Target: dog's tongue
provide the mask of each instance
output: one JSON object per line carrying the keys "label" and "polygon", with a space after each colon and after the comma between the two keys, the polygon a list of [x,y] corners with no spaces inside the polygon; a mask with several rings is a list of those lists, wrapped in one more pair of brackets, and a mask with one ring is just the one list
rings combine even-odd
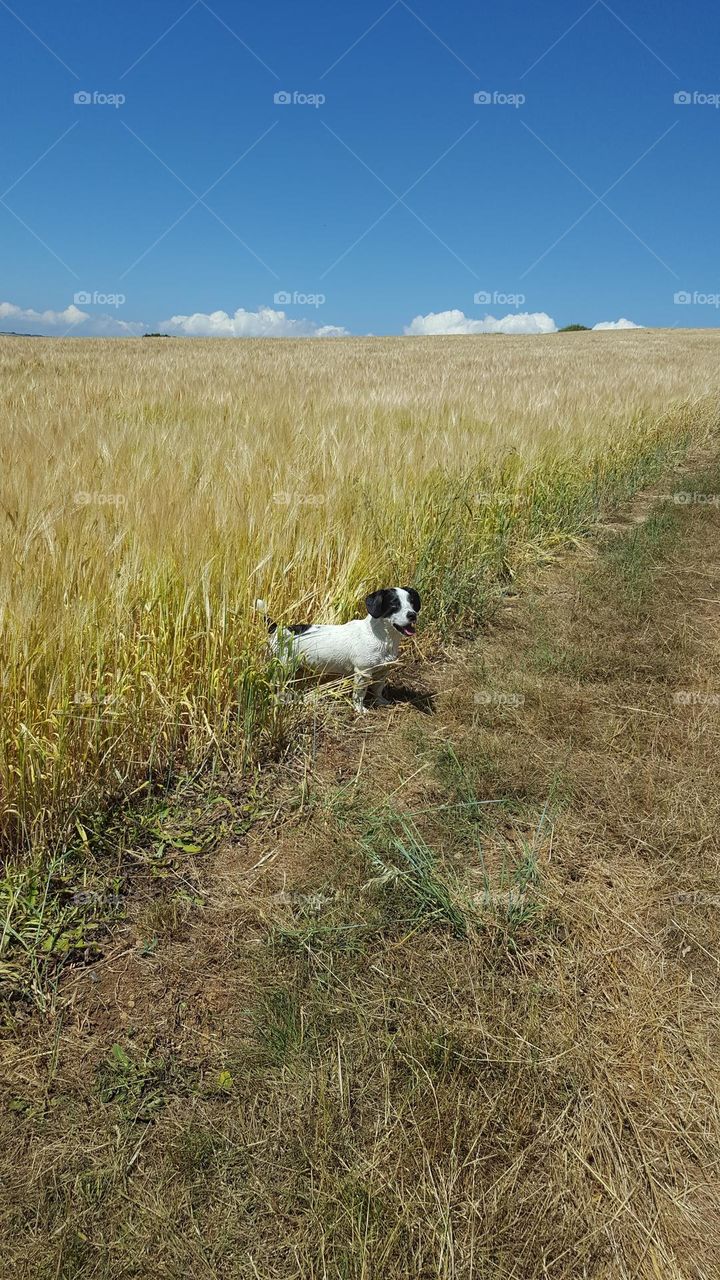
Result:
{"label": "dog's tongue", "polygon": [[415,634],[415,627],[411,624],[407,624],[401,628],[402,633],[407,636],[411,636]]}

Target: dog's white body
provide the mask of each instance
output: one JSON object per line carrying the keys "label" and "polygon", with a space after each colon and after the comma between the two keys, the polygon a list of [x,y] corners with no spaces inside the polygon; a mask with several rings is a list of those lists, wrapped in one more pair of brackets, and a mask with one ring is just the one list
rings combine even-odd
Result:
{"label": "dog's white body", "polygon": [[[368,616],[342,624],[314,624],[298,627],[271,624],[270,644],[274,653],[295,658],[312,671],[324,674],[353,675],[353,705],[358,712],[365,712],[364,699],[368,688],[376,705],[388,705],[383,695],[388,670],[398,659],[401,635],[412,635],[420,604],[419,596],[412,589],[393,588],[371,594],[367,600]],[[256,601],[256,607],[266,614],[264,601]]]}
{"label": "dog's white body", "polygon": [[352,621],[342,625],[313,625],[306,633],[295,635],[280,628],[275,634],[275,648],[282,643],[283,637],[289,637],[294,651],[300,655],[310,668],[336,674],[351,674],[358,670],[378,672],[397,660],[400,646],[399,637],[384,620],[373,619],[370,615],[365,619]]}

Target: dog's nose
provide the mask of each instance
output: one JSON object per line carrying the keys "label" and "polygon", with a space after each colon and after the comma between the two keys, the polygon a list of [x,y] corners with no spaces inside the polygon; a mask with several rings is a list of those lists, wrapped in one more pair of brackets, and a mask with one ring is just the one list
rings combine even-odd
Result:
{"label": "dog's nose", "polygon": [[407,610],[407,617],[409,621],[415,621],[417,618],[417,613],[412,610]]}

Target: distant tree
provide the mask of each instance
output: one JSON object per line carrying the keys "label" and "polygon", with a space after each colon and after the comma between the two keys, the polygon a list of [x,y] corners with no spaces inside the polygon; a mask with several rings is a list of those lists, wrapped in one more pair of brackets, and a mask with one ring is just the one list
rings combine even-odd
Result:
{"label": "distant tree", "polygon": [[589,331],[589,327],[582,324],[574,323],[575,324],[570,324],[559,329],[558,332],[566,332]]}
{"label": "distant tree", "polygon": [[143,338],[166,338],[170,336],[170,335],[158,332],[151,332],[143,334]]}

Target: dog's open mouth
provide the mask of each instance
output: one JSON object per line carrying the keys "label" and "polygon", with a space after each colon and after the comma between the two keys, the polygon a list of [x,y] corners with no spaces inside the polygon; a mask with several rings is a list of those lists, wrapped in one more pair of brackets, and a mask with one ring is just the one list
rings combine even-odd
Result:
{"label": "dog's open mouth", "polygon": [[400,633],[406,636],[414,636],[416,628],[413,624],[409,623],[402,626],[397,624],[393,624]]}

